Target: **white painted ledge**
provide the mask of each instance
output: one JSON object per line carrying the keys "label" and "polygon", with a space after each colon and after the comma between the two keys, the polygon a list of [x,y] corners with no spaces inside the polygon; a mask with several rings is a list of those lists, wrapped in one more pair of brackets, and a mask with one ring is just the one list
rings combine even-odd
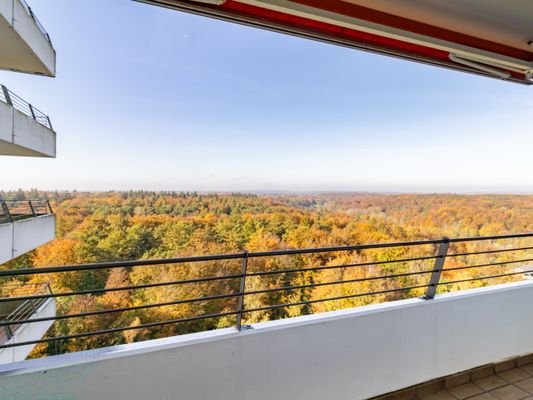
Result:
{"label": "white painted ledge", "polygon": [[47,399],[168,399],[205,400],[234,399],[349,400],[364,399],[493,362],[533,352],[533,282],[527,281],[441,295],[433,300],[414,299],[258,324],[240,333],[230,329],[181,336],[27,361],[0,366],[0,386],[5,397],[12,400]]}

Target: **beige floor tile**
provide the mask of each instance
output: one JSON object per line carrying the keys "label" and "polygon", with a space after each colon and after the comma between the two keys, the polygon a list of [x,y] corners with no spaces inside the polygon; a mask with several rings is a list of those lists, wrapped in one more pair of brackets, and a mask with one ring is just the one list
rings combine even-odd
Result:
{"label": "beige floor tile", "polygon": [[508,385],[508,382],[501,378],[495,375],[494,375],[484,378],[474,381],[474,383],[486,391],[489,391],[497,388],[500,387]]}
{"label": "beige floor tile", "polygon": [[516,386],[527,392],[531,394],[533,394],[533,377],[522,381],[515,383],[515,387]]}
{"label": "beige floor tile", "polygon": [[497,375],[510,383],[519,382],[517,381],[523,380],[529,377],[529,375],[525,372],[518,368],[514,368],[509,370],[498,373]]}
{"label": "beige floor tile", "polygon": [[497,400],[496,397],[493,396],[489,393],[484,393],[470,398],[467,400]]}
{"label": "beige floor tile", "polygon": [[531,375],[533,375],[533,364],[526,364],[528,365],[524,365],[520,366],[520,369],[526,372]]}
{"label": "beige floor tile", "polygon": [[448,389],[449,392],[456,397],[461,400],[480,394],[484,392],[485,391],[478,386],[472,383],[469,383]]}
{"label": "beige floor tile", "polygon": [[495,397],[500,400],[520,400],[525,398],[529,396],[529,394],[521,389],[513,385],[509,385],[494,390],[490,392]]}

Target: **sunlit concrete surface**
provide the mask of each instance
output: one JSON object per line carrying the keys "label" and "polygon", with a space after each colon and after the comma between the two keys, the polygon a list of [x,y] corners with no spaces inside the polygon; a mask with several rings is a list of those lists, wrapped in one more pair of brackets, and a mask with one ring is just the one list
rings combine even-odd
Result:
{"label": "sunlit concrete surface", "polygon": [[28,6],[22,0],[0,0],[0,69],[4,69],[22,72],[51,76],[55,76],[56,70],[56,54],[51,42],[47,34],[35,15],[33,15]]}
{"label": "sunlit concrete surface", "polygon": [[365,399],[490,363],[533,352],[533,318],[528,318],[533,300],[533,282],[527,281],[440,295],[433,300],[411,299],[341,311],[261,323],[241,332],[230,329],[187,335],[21,362],[0,366],[0,385],[6,397],[14,400],[71,398],[82,399],[108,398],[119,399],[241,399],[348,400]]}
{"label": "sunlit concrete surface", "polygon": [[55,239],[56,222],[55,215],[42,215],[12,222],[0,224],[0,264],[4,263]]}
{"label": "sunlit concrete surface", "polygon": [[29,116],[18,110],[11,105],[0,101],[0,155],[22,156],[43,157],[56,157],[56,133],[51,129]]}

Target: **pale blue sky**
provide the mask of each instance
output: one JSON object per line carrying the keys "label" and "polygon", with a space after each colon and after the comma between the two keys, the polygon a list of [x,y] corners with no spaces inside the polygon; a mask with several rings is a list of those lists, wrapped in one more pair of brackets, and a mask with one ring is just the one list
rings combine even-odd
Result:
{"label": "pale blue sky", "polygon": [[0,81],[50,115],[57,133],[57,159],[0,157],[0,189],[24,188],[98,190],[123,189],[182,190],[350,190],[390,191],[533,192],[533,137],[531,123],[533,112],[533,88],[512,84],[309,41],[123,0],[28,0],[50,35],[57,51],[57,78],[48,78],[0,71]]}

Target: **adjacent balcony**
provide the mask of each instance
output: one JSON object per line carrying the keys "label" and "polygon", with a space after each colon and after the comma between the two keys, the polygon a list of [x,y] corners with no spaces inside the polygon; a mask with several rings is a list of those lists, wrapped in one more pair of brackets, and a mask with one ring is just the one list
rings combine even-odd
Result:
{"label": "adjacent balcony", "polygon": [[[52,321],[47,321],[30,324],[20,322],[26,320],[32,320],[45,317],[52,317],[56,315],[55,298],[40,298],[38,299],[19,300],[0,304],[0,320],[6,323],[0,330],[0,344],[7,344],[31,340],[37,340],[42,338],[53,323]],[[2,285],[2,295],[7,296],[14,295],[19,296],[30,293],[33,295],[51,293],[50,287],[47,283],[32,285]],[[0,350],[0,364],[10,363],[24,360],[32,351],[35,345],[27,345]]]}
{"label": "adjacent balcony", "polygon": [[0,155],[39,157],[56,157],[56,134],[53,128],[49,117],[34,106],[23,99],[8,89],[4,85],[0,85]]}
{"label": "adjacent balcony", "polygon": [[56,54],[48,34],[45,30],[33,11],[24,0],[0,0],[0,45],[0,69],[3,69],[27,73],[49,76],[55,76],[56,72]]}
{"label": "adjacent balcony", "polygon": [[0,265],[28,252],[54,239],[56,224],[55,217],[48,201],[31,200],[29,201],[14,201],[0,200]]}
{"label": "adjacent balcony", "polygon": [[[90,350],[0,365],[0,386],[6,398],[15,400],[68,398],[157,399],[255,399],[350,400],[367,399],[407,388],[393,399],[412,399],[427,396],[449,382],[484,378],[495,372],[533,362],[533,338],[531,307],[533,303],[533,232],[515,235],[442,239],[310,249],[300,249],[190,257],[20,269],[0,271],[0,279],[27,279],[54,275],[63,280],[76,274],[97,274],[112,270],[137,271],[145,278],[135,283],[123,280],[82,290],[62,289],[55,293],[2,297],[0,304],[17,301],[55,299],[63,304],[56,315],[18,321],[22,324],[55,323],[55,328],[45,338],[0,344],[0,349],[59,343],[62,350],[71,342]],[[521,374],[523,380],[529,379],[527,372],[514,371],[497,377],[504,391],[513,389],[509,379]],[[150,280],[150,272],[162,269],[166,280]],[[69,312],[65,306],[78,300],[83,306]],[[151,310],[132,324],[130,320],[142,310]],[[113,294],[106,307],[96,299]],[[94,321],[99,318],[108,324],[95,330]],[[137,299],[129,305],[123,303],[124,295]],[[66,331],[65,321],[71,321],[76,330]],[[445,393],[443,399],[464,399]],[[0,327],[13,323],[1,320]],[[143,337],[159,337],[143,341]]]}

